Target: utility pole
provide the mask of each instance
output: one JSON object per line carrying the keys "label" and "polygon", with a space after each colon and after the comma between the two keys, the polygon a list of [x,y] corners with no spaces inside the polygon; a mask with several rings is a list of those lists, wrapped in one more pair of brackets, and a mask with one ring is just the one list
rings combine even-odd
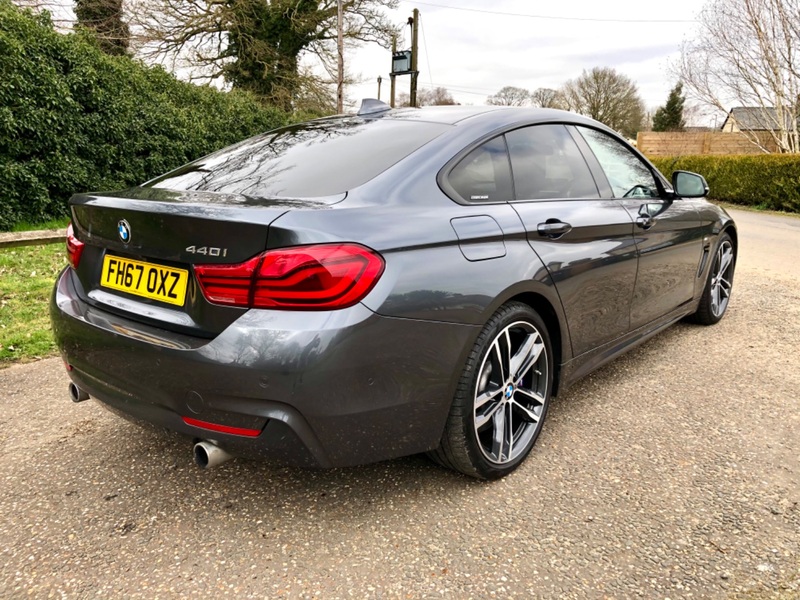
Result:
{"label": "utility pole", "polygon": [[411,107],[417,107],[417,93],[418,65],[418,33],[419,11],[416,7],[413,11],[412,23],[411,48],[411,64],[410,103]]}
{"label": "utility pole", "polygon": [[344,68],[343,45],[343,11],[342,0],[338,0],[337,15],[337,19],[338,23],[337,27],[338,31],[337,41],[338,45],[338,69],[337,92],[337,114],[343,114],[343,98]]}
{"label": "utility pole", "polygon": [[[390,75],[390,107],[393,108],[395,107],[396,86],[396,75],[393,71]],[[397,41],[396,36],[392,35],[392,55],[395,55],[397,51]]]}

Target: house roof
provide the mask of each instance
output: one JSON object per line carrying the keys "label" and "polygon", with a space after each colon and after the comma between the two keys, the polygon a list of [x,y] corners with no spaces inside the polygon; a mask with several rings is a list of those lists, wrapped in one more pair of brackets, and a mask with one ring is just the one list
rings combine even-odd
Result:
{"label": "house roof", "polygon": [[736,124],[741,130],[759,131],[767,131],[777,129],[778,118],[774,107],[736,107],[731,109],[722,126],[723,130],[729,119],[733,119]]}

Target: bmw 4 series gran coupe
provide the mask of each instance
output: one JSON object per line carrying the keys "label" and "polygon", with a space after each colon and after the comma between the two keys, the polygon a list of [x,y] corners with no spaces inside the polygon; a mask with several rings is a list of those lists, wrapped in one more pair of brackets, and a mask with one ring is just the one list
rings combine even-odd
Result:
{"label": "bmw 4 series gran coupe", "polygon": [[425,452],[441,464],[471,476],[490,479],[510,473],[528,456],[540,432],[552,397],[579,378],[683,317],[711,325],[724,316],[730,298],[737,248],[737,231],[727,212],[704,200],[709,188],[701,175],[679,171],[668,180],[618,134],[590,119],[557,110],[486,107],[439,107],[393,110],[376,101],[365,101],[357,115],[326,118],[263,133],[126,191],[74,195],[67,244],[70,265],[59,276],[50,304],[55,336],[67,366],[73,401],[93,397],[124,418],[155,424],[194,439],[195,459],[207,467],[233,456],[276,459],[296,465],[339,467]]}

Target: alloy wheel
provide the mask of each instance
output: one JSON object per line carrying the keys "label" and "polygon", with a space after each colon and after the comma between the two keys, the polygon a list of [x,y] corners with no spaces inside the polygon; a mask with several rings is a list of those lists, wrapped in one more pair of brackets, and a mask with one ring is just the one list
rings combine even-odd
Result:
{"label": "alloy wheel", "polygon": [[547,357],[544,340],[535,326],[525,321],[517,321],[501,330],[489,346],[480,368],[474,398],[474,427],[480,450],[488,461],[497,465],[503,465],[513,461],[528,450],[541,423],[549,387]]}
{"label": "alloy wheel", "polygon": [[717,250],[711,282],[711,309],[715,317],[720,317],[726,310],[729,300],[732,288],[731,277],[733,266],[733,248],[730,241],[724,240]]}

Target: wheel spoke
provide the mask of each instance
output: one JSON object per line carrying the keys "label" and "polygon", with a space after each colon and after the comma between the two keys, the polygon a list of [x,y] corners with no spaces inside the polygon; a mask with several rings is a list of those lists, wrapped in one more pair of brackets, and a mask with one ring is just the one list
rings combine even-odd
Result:
{"label": "wheel spoke", "polygon": [[493,349],[497,363],[498,368],[500,376],[500,381],[505,383],[506,377],[506,372],[505,367],[503,361],[502,352],[500,348],[499,338],[495,340],[493,345]]}
{"label": "wheel spoke", "polygon": [[504,365],[504,373],[507,378],[512,376],[513,372],[511,368],[512,360],[512,347],[510,335],[508,328],[504,332],[505,346],[505,350],[506,362]]}
{"label": "wheel spoke", "polygon": [[476,414],[475,418],[475,422],[476,430],[481,430],[489,421],[493,420],[499,408],[503,406],[503,402],[498,402],[488,409],[488,410],[481,414]]}
{"label": "wheel spoke", "polygon": [[720,250],[719,264],[719,268],[718,275],[722,275],[726,272],[732,261],[733,255],[732,249],[728,245],[724,245]]}
{"label": "wheel spoke", "polygon": [[488,385],[486,390],[478,395],[476,398],[474,406],[476,410],[480,408],[488,402],[496,398],[503,390],[503,388],[494,384],[490,382]]}
{"label": "wheel spoke", "polygon": [[521,404],[515,400],[512,400],[512,403],[515,408],[520,411],[524,420],[530,423],[538,423],[541,418],[531,410]]}
{"label": "wheel spoke", "polygon": [[526,396],[535,402],[539,406],[543,405],[546,400],[534,391],[523,388],[517,388],[515,393],[519,393]]}
{"label": "wheel spoke", "polygon": [[712,286],[711,295],[711,307],[714,314],[717,315],[719,314],[720,297],[720,287],[718,284]]}
{"label": "wheel spoke", "polygon": [[[492,453],[498,462],[502,462],[503,452],[505,446],[506,426],[506,410],[496,410],[492,418],[493,426]],[[502,403],[498,406],[504,406]]]}
{"label": "wheel spoke", "polygon": [[540,340],[539,332],[534,332],[527,335],[524,341],[511,359],[510,373],[513,381],[518,382],[522,379],[531,367],[538,359],[542,352],[544,347]]}
{"label": "wheel spoke", "polygon": [[726,298],[730,297],[731,290],[732,286],[730,282],[723,278],[721,278],[719,282],[719,286],[722,292]]}
{"label": "wheel spoke", "polygon": [[505,459],[510,460],[513,456],[514,429],[513,424],[513,412],[511,403],[510,402],[505,405],[507,409],[506,437],[507,443],[507,448],[505,452]]}

